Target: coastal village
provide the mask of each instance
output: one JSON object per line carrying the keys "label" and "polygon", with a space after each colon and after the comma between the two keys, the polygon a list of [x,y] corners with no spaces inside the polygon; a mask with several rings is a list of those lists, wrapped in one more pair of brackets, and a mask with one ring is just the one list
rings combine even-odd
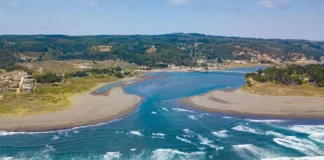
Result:
{"label": "coastal village", "polygon": [[17,94],[21,92],[30,92],[34,89],[36,81],[35,80],[33,77],[34,76],[27,73],[28,72],[21,71],[5,72],[3,69],[0,74],[0,92],[13,91],[17,92]]}

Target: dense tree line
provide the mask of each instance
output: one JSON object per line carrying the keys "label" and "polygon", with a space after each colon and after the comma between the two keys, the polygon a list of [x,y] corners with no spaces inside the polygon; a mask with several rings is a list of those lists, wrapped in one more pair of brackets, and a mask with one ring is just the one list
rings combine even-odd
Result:
{"label": "dense tree line", "polygon": [[79,71],[67,74],[62,74],[48,73],[41,75],[35,75],[34,77],[38,83],[53,83],[60,82],[64,79],[69,78],[77,78],[86,77],[92,75],[101,75],[105,74],[108,75],[115,76],[118,78],[124,78],[124,76],[127,76],[131,74],[128,72],[122,72],[122,69],[119,67],[114,67],[116,68],[106,69],[91,69],[83,71]]}
{"label": "dense tree line", "polygon": [[297,85],[305,83],[312,83],[317,85],[320,87],[324,87],[324,65],[316,64],[313,64],[304,66],[298,65],[289,65],[285,67],[270,67],[264,70],[259,70],[258,72],[254,73],[249,73],[244,76],[247,78],[253,78],[253,80],[260,82],[274,82],[288,85],[293,84],[297,84]]}
{"label": "dense tree line", "polygon": [[[149,36],[143,35],[119,36],[115,35],[85,36],[44,35],[32,35],[28,36],[10,35],[0,36],[0,62],[20,60],[17,53],[38,58],[38,60],[44,60],[57,59],[61,60],[76,59],[98,60],[119,59],[134,63],[141,65],[156,66],[159,62],[172,63],[178,65],[193,66],[197,65],[193,59],[200,57],[211,59],[221,58],[228,59],[244,59],[249,58],[249,55],[232,56],[232,52],[246,48],[255,50],[275,56],[279,57],[283,56],[287,59],[291,58],[289,53],[295,53],[293,52],[303,53],[308,57],[313,57],[318,60],[324,55],[324,42],[318,42],[303,40],[290,40],[268,39],[243,38],[233,37],[224,37],[199,34],[189,34],[178,33],[174,34],[156,35]],[[91,48],[99,45],[108,45],[112,47],[112,51],[100,52]],[[156,52],[146,52],[153,44],[156,48]]]}

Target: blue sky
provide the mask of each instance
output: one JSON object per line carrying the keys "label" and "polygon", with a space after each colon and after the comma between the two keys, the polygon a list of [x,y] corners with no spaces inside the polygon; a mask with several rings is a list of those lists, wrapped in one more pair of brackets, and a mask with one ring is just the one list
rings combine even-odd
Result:
{"label": "blue sky", "polygon": [[65,34],[69,35],[116,34],[159,34],[179,32],[183,32],[187,33],[191,32],[227,36],[253,37],[260,38],[284,38],[318,40],[324,40],[324,0],[0,0],[0,34]]}

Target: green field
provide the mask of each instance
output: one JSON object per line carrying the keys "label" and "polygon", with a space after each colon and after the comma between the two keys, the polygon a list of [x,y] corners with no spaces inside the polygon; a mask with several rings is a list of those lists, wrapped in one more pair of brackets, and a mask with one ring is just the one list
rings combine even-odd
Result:
{"label": "green field", "polygon": [[37,84],[35,90],[31,93],[23,93],[18,95],[13,92],[3,94],[3,99],[0,99],[0,116],[15,116],[36,115],[53,112],[60,111],[69,108],[71,105],[71,99],[72,95],[93,90],[97,85],[103,83],[107,83],[118,80],[115,76],[103,75],[94,75],[92,76],[75,79],[74,78],[68,79],[64,82],[56,84]]}

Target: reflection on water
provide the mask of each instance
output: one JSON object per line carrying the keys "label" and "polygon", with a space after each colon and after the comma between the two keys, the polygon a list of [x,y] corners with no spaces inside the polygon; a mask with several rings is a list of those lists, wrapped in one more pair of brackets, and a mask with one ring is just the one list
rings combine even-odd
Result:
{"label": "reflection on water", "polygon": [[[176,99],[203,93],[216,89],[231,88],[237,88],[244,84],[243,76],[234,75],[201,73],[151,73],[152,76],[166,75],[168,78],[152,79],[136,83],[127,87],[126,92],[143,96],[145,99],[138,109],[128,116],[112,122],[90,127],[84,127],[67,130],[41,133],[9,132],[0,132],[0,159],[12,157],[14,159],[106,159],[224,159],[261,159],[281,157],[315,157],[324,156],[324,122],[319,120],[315,121],[259,119],[252,117],[238,117],[230,115],[207,113],[188,108],[176,103]],[[118,84],[110,84],[98,91],[100,93]],[[249,71],[255,70],[255,68],[243,69]]]}

